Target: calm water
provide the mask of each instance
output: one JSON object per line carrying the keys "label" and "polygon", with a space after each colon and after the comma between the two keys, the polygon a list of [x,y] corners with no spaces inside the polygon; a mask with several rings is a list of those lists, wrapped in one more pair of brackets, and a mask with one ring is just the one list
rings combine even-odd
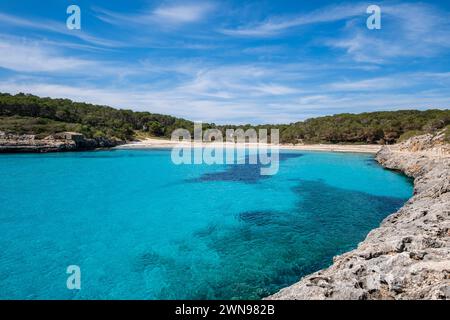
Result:
{"label": "calm water", "polygon": [[[171,163],[169,150],[118,150],[80,153],[33,155],[0,155],[0,298],[51,299],[216,299],[261,298],[295,282],[302,276],[329,265],[333,256],[353,248],[385,217],[399,208],[412,193],[412,183],[401,175],[382,169],[368,155],[303,152],[287,152],[282,154],[279,174],[269,177],[260,177],[258,165],[237,166],[176,166]],[[80,292],[66,289],[66,267],[73,264],[80,265],[82,275]]]}

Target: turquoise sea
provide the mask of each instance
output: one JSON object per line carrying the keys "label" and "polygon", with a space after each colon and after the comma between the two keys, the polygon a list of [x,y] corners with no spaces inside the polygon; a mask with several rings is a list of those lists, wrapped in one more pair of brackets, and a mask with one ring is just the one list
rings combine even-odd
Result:
{"label": "turquoise sea", "polygon": [[[115,150],[77,153],[30,155],[0,155],[0,299],[259,299],[295,282],[301,277],[331,264],[333,256],[354,248],[384,218],[398,209],[412,194],[412,182],[403,175],[381,168],[370,155],[288,151],[281,153],[280,171],[275,176],[260,176],[258,165],[173,165],[168,150]],[[66,269],[70,264],[81,267],[81,290],[68,290]]]}

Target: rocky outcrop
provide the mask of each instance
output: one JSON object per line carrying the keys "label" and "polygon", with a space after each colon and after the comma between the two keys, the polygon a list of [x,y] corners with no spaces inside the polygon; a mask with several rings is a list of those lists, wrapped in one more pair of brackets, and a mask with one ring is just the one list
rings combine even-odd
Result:
{"label": "rocky outcrop", "polygon": [[414,195],[399,211],[387,217],[377,229],[372,230],[363,242],[358,245],[357,249],[334,258],[332,266],[305,277],[299,282],[267,298],[270,299],[450,299],[450,154],[448,146],[443,141],[443,136],[426,135],[413,138],[399,145],[390,147],[385,145],[375,158],[380,164],[387,168],[401,171],[414,178]]}
{"label": "rocky outcrop", "polygon": [[0,132],[0,153],[33,153],[56,152],[73,151],[90,150],[98,148],[104,148],[113,147],[121,143],[117,140],[111,140],[103,138],[91,139],[86,139],[82,134],[70,132],[65,132],[51,135],[42,139],[37,139],[35,135],[19,135]]}

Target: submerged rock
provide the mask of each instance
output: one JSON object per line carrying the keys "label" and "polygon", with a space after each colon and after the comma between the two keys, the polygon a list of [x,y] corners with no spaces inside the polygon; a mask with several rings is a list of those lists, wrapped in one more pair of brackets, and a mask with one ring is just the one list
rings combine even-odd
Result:
{"label": "submerged rock", "polygon": [[412,138],[401,144],[394,146],[385,146],[377,153],[376,160],[386,168],[401,171],[414,179],[414,195],[400,210],[386,218],[377,229],[372,230],[363,242],[358,245],[357,249],[336,257],[330,267],[303,278],[297,283],[278,292],[266,299],[446,299],[450,298],[450,146],[443,142],[443,135],[426,135]]}

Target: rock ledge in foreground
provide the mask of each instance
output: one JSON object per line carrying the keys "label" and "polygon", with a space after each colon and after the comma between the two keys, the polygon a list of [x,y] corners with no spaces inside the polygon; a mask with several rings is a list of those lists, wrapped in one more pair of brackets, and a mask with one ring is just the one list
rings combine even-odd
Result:
{"label": "rock ledge in foreground", "polygon": [[424,135],[410,139],[404,143],[390,147],[385,145],[375,158],[380,164],[387,168],[401,171],[414,179],[414,195],[400,210],[386,218],[377,229],[372,230],[363,242],[354,250],[334,258],[330,267],[305,277],[295,284],[267,298],[287,300],[298,299],[450,299],[450,150],[448,144],[444,144],[441,136]]}

